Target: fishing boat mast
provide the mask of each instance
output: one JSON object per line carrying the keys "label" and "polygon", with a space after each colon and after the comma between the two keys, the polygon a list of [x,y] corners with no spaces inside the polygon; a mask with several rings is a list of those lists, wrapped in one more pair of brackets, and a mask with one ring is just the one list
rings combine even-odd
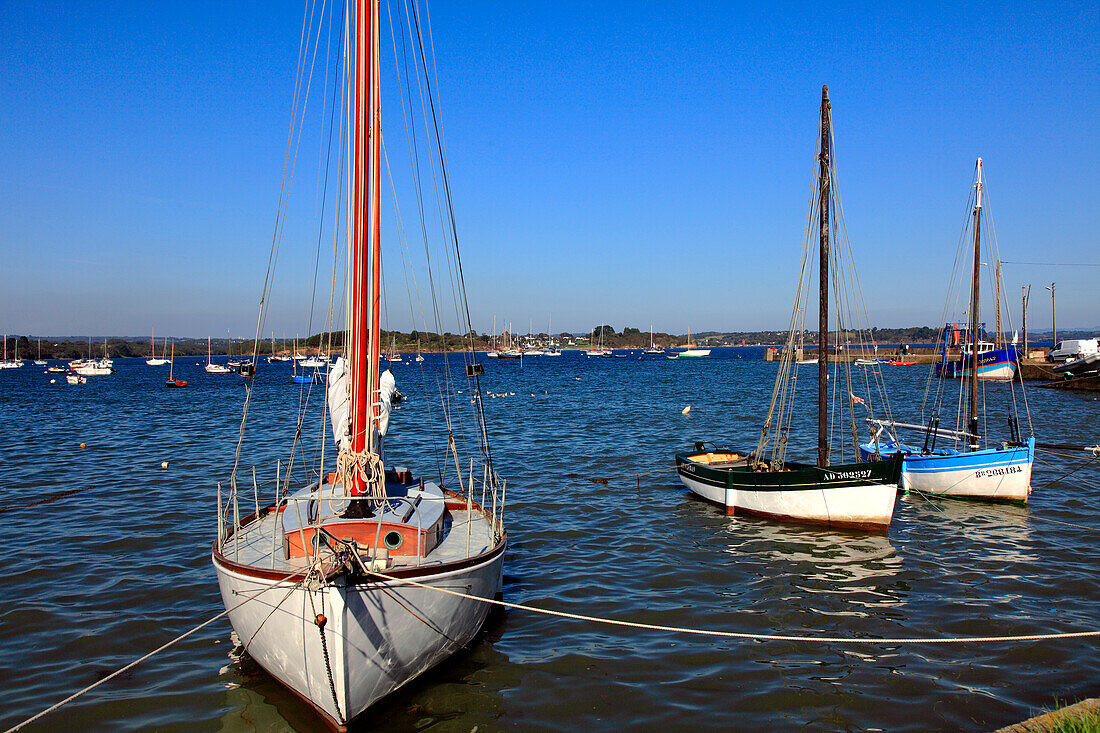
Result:
{"label": "fishing boat mast", "polygon": [[[351,432],[350,451],[356,457],[365,453],[378,454],[372,427],[378,416],[378,405],[375,397],[379,391],[380,325],[380,197],[379,164],[380,159],[379,56],[377,0],[361,0],[357,3],[356,22],[356,51],[353,99],[353,152],[352,283],[349,313],[349,334],[348,357],[350,365]],[[382,487],[367,487],[360,473],[356,471],[349,484],[350,493],[360,495]],[[371,477],[381,481],[380,472],[369,472]]]}
{"label": "fishing boat mast", "polygon": [[827,425],[828,393],[827,375],[828,369],[828,295],[829,273],[829,231],[830,159],[829,143],[831,134],[830,104],[827,85],[823,85],[821,107],[821,125],[819,189],[819,335],[818,358],[818,446],[817,467],[829,466],[828,430]]}
{"label": "fishing boat mast", "polygon": [[973,212],[974,221],[973,256],[973,266],[971,288],[970,324],[971,338],[971,363],[969,385],[969,431],[971,435],[972,447],[977,448],[978,438],[978,382],[979,356],[978,350],[979,338],[979,314],[980,258],[980,226],[982,202],[982,158],[977,159],[977,176],[975,184],[975,206]]}

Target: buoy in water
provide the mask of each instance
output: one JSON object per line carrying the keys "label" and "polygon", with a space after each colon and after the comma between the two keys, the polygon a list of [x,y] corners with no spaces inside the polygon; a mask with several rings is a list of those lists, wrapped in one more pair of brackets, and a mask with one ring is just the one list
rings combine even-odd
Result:
{"label": "buoy in water", "polygon": [[691,410],[691,406],[689,405],[682,410],[682,414],[684,415],[688,415],[689,414]]}
{"label": "buoy in water", "polygon": [[86,444],[84,443],[82,443],[78,446],[82,449],[86,448]]}
{"label": "buoy in water", "polygon": [[161,464],[161,468],[163,469],[167,469],[169,464],[168,461],[163,461]]}
{"label": "buoy in water", "polygon": [[52,384],[56,383],[56,379],[51,379],[50,382],[50,384]]}

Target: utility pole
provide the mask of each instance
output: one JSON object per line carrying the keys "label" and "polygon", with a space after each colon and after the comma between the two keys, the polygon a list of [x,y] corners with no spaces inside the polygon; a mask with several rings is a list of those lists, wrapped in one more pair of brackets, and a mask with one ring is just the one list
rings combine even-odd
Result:
{"label": "utility pole", "polygon": [[1024,353],[1024,359],[1028,358],[1028,342],[1027,319],[1027,310],[1030,291],[1030,284],[1022,288],[1022,322]]}
{"label": "utility pole", "polygon": [[1055,285],[1054,281],[1048,286],[1044,287],[1051,292],[1052,312],[1052,337],[1053,341],[1052,350],[1057,347],[1058,342],[1057,338],[1056,321]]}

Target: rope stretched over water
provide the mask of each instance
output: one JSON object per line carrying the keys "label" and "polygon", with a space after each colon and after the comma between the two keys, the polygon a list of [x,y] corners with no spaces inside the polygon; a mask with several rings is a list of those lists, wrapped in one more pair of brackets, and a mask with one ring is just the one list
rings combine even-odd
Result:
{"label": "rope stretched over water", "polygon": [[[1075,632],[969,637],[924,638],[920,637],[874,638],[828,637],[725,631],[634,622],[542,608],[482,597],[420,583],[416,581],[375,572],[367,574],[383,581],[395,582],[492,605],[562,618],[623,627],[714,637],[764,641],[781,641],[842,644],[935,644],[1017,642],[1096,637],[1100,635],[1100,630]],[[277,586],[273,585],[247,598],[232,608],[225,610],[103,678],[8,729],[5,733],[14,733],[174,645]],[[293,576],[288,575],[282,582]]]}
{"label": "rope stretched over water", "polygon": [[670,466],[663,466],[659,468],[647,471],[640,472],[612,478],[596,477],[586,477],[591,482],[606,486],[609,482],[621,480],[624,481],[631,479],[641,479],[639,477],[667,471],[674,470],[678,467],[674,465]]}
{"label": "rope stretched over water", "polygon": [[563,618],[624,627],[716,637],[752,640],[847,644],[930,644],[975,643],[1048,640],[1093,637],[1100,637],[1100,630],[1075,632],[975,637],[924,638],[918,637],[876,638],[824,637],[737,632],[670,626],[605,618],[541,608],[482,597],[425,584],[409,579],[373,572],[369,574],[385,581],[392,581],[488,604]]}
{"label": "rope stretched over water", "polygon": [[[216,615],[178,636],[154,650],[128,664],[90,685],[8,729],[5,733],[14,733],[94,689],[114,678],[135,667],[144,661],[165,650],[206,627],[276,586],[272,585],[248,597],[239,604]],[[278,583],[284,582],[294,575],[292,573]]]}

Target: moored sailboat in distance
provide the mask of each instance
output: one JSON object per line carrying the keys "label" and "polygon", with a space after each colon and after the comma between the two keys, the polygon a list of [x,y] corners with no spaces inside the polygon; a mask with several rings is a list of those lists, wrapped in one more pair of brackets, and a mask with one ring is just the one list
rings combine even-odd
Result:
{"label": "moored sailboat in distance", "polygon": [[171,346],[171,353],[169,361],[170,369],[170,373],[168,378],[165,383],[166,387],[173,388],[183,388],[188,386],[188,381],[176,379],[174,377],[174,341]]}
{"label": "moored sailboat in distance", "polygon": [[70,366],[75,373],[84,376],[99,376],[108,375],[114,373],[113,362],[109,357],[107,339],[104,340],[104,355],[99,361],[92,358],[92,350],[91,339],[89,339],[89,359],[85,360],[75,360],[75,362],[70,362]]}
{"label": "moored sailboat in distance", "polygon": [[232,369],[225,365],[214,363],[212,360],[211,344],[210,337],[208,337],[208,359],[204,369],[207,373],[216,374],[226,374],[233,373]]}
{"label": "moored sailboat in distance", "polygon": [[[7,335],[4,335],[3,354],[3,358],[0,362],[0,369],[10,369],[22,367],[23,363],[17,358],[8,360],[7,349]],[[18,351],[18,340],[17,338],[15,348],[17,357]]]}
{"label": "moored sailboat in distance", "polygon": [[679,357],[697,358],[708,357],[712,351],[708,348],[701,348],[691,340],[691,336],[690,327],[688,331],[686,344],[682,347],[677,347],[677,353]]}
{"label": "moored sailboat in distance", "polygon": [[[155,348],[155,331],[151,331],[151,345],[150,358],[146,360],[146,364],[150,366],[159,366],[168,363],[166,358],[160,358],[156,357]],[[165,346],[167,349],[167,338],[166,340]]]}
{"label": "moored sailboat in distance", "polygon": [[587,357],[598,358],[613,358],[613,353],[612,349],[606,348],[604,342],[605,329],[601,326],[598,330],[598,334],[593,330],[594,341],[597,342],[584,352]]}
{"label": "moored sailboat in distance", "polygon": [[[862,456],[904,457],[900,481],[902,490],[928,495],[1026,503],[1030,495],[1035,443],[1028,412],[1028,437],[1022,435],[1015,390],[1025,388],[1012,382],[1019,354],[1014,343],[1002,349],[1000,344],[982,340],[980,270],[982,263],[983,201],[984,185],[982,158],[976,160],[974,181],[958,261],[973,260],[969,276],[968,323],[950,323],[944,328],[942,358],[929,376],[921,424],[903,424],[880,420],[874,438],[860,447]],[[1009,432],[1008,440],[988,440],[989,416],[998,406]],[[998,260],[992,227],[986,227],[985,243],[993,260]],[[1000,337],[1000,281],[996,281],[997,341]],[[962,346],[959,361],[947,361],[948,345]],[[940,414],[955,415],[954,427],[940,427]],[[911,432],[917,439],[905,443],[898,431]],[[946,302],[954,302],[956,283],[952,283]],[[998,402],[991,390],[1009,393]],[[1007,383],[1002,386],[984,384],[992,378]],[[944,381],[947,376],[960,378],[958,382]]]}
{"label": "moored sailboat in distance", "polygon": [[47,365],[47,361],[42,359],[41,354],[41,337],[37,341],[38,350],[37,357],[33,363],[38,366],[43,366]]}
{"label": "moored sailboat in distance", "polygon": [[644,349],[642,353],[648,355],[661,355],[665,353],[664,349],[655,346],[653,334],[653,327],[651,323],[650,336],[650,343],[648,347]]}
{"label": "moored sailboat in distance", "polygon": [[[795,403],[798,370],[792,366],[796,336],[805,332],[803,298],[810,292],[806,270],[813,248],[815,229],[819,263],[819,355],[829,354],[829,295],[831,283],[839,288],[851,281],[843,267],[851,267],[851,258],[835,184],[830,105],[827,86],[822,88],[817,180],[807,219],[800,276],[788,337],[773,390],[768,415],[753,453],[723,448],[706,449],[706,443],[696,443],[695,449],[676,456],[678,475],[694,494],[723,506],[728,514],[743,513],[776,519],[859,529],[886,530],[892,517],[901,463],[898,459],[832,464],[832,453],[846,456],[844,445],[830,443],[829,383],[843,391],[834,404],[833,422],[838,426],[855,425],[856,409],[874,409],[869,390],[864,398],[855,396],[856,382],[847,363],[835,362],[840,377],[828,380],[828,359],[819,360],[817,379],[817,463],[787,461],[788,440]],[[836,334],[850,334],[849,299],[841,299],[836,312]],[[830,203],[839,216],[830,221]],[[844,441],[845,427],[839,427],[840,440]]]}
{"label": "moored sailboat in distance", "polygon": [[[331,727],[342,729],[374,703],[469,644],[484,624],[492,599],[500,592],[507,537],[503,526],[504,484],[496,474],[484,419],[480,382],[462,272],[452,273],[457,324],[450,332],[466,334],[467,347],[460,355],[470,391],[456,400],[451,377],[439,386],[452,410],[471,410],[475,429],[456,442],[450,414],[439,425],[447,434],[447,447],[437,460],[453,459],[458,475],[449,486],[419,476],[390,458],[390,433],[391,405],[397,393],[393,375],[382,366],[381,179],[380,68],[378,0],[358,0],[347,11],[351,46],[345,50],[342,80],[347,119],[335,128],[349,131],[342,147],[347,158],[346,237],[347,255],[334,253],[334,263],[345,264],[346,307],[329,309],[347,315],[343,352],[329,372],[326,400],[337,456],[319,450],[314,474],[298,485],[281,476],[275,502],[261,509],[251,490],[239,496],[236,458],[227,496],[218,492],[218,526],[212,556],[222,598],[237,636],[257,664],[310,705]],[[439,244],[457,259],[457,230],[451,206],[422,207],[421,216],[434,209],[451,235]],[[430,128],[435,160],[446,182],[446,161],[433,106]],[[420,26],[402,28],[396,21],[394,31],[411,35],[401,45],[423,55],[425,44],[416,42]],[[405,449],[411,458],[421,459],[426,451],[414,440]],[[234,456],[245,442],[247,420],[243,421]],[[288,427],[301,426],[298,410],[292,410]],[[263,322],[269,285],[265,284],[259,322]],[[247,383],[246,406],[253,395],[253,382]]]}
{"label": "moored sailboat in distance", "polygon": [[275,343],[274,334],[272,331],[271,338],[271,354],[268,358],[268,363],[278,363],[291,361],[291,356],[278,354],[275,349]]}

